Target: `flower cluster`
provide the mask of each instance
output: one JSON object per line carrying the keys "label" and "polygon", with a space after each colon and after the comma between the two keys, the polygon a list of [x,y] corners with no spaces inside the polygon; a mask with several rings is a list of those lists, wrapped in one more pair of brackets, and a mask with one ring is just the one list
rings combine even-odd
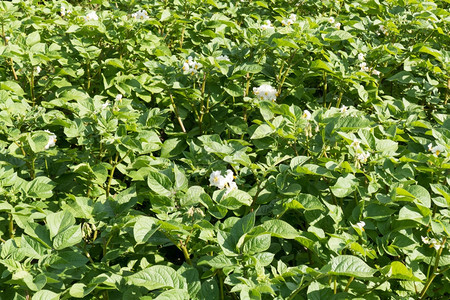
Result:
{"label": "flower cluster", "polygon": [[69,15],[73,12],[72,11],[70,8],[66,10],[67,9],[63,6],[61,6],[60,13],[61,16]]}
{"label": "flower cluster", "polygon": [[184,73],[187,73],[193,75],[197,73],[198,71],[202,66],[202,64],[197,62],[190,56],[184,61],[182,69]]}
{"label": "flower cluster", "polygon": [[439,145],[433,147],[431,142],[428,146],[428,151],[432,152],[433,156],[438,157],[439,155],[440,154],[445,152],[445,148],[443,146]]}
{"label": "flower cluster", "polygon": [[238,190],[237,185],[234,181],[233,171],[228,169],[225,176],[221,176],[221,171],[213,171],[210,176],[210,186],[215,186],[220,189],[222,189],[226,188],[225,195],[226,195],[233,190]]}
{"label": "flower cluster", "polygon": [[217,57],[216,60],[219,61],[226,61],[230,62],[230,60],[228,56],[226,55],[221,55]]}
{"label": "flower cluster", "polygon": [[389,36],[389,31],[386,29],[384,25],[380,25],[379,30],[377,33],[379,36],[381,32],[382,33],[387,36],[388,34]]}
{"label": "flower cluster", "polygon": [[55,146],[56,144],[57,138],[56,140],[56,135],[48,130],[45,130],[45,132],[49,134],[49,137],[48,142],[45,146],[44,149],[47,150],[50,148]]}
{"label": "flower cluster", "polygon": [[363,151],[361,147],[360,146],[360,142],[358,139],[354,139],[350,146],[354,151],[355,153],[355,157],[358,163],[366,163],[369,157],[370,157],[370,153],[367,151],[368,152]]}
{"label": "flower cluster", "polygon": [[98,17],[95,11],[92,11],[84,17],[85,21],[96,20],[98,20]]}
{"label": "flower cluster", "polygon": [[255,86],[253,89],[254,94],[261,100],[266,100],[275,101],[277,96],[278,96],[278,93],[275,88],[268,84],[262,84],[261,86],[257,88]]}
{"label": "flower cluster", "polygon": [[140,10],[136,12],[131,15],[134,19],[142,20],[146,20],[150,18],[149,17],[146,11],[147,10]]}
{"label": "flower cluster", "polygon": [[265,20],[267,21],[264,21],[263,25],[260,26],[261,30],[265,30],[274,29],[273,25],[272,25],[270,20]]}
{"label": "flower cluster", "polygon": [[435,250],[440,250],[438,249],[444,248],[444,244],[439,243],[435,238],[431,238],[431,239],[427,237],[421,236],[422,241],[424,244],[431,245],[429,246],[435,248]]}
{"label": "flower cluster", "polygon": [[[370,73],[370,72],[374,75],[378,76],[382,73],[381,72],[373,68],[368,67],[366,62],[362,61],[359,65],[361,69],[361,71],[367,72]],[[358,55],[358,59],[360,56],[361,55]]]}
{"label": "flower cluster", "polygon": [[288,19],[283,19],[281,23],[282,23],[283,26],[289,26],[293,24],[297,20],[297,16],[295,14],[291,14]]}

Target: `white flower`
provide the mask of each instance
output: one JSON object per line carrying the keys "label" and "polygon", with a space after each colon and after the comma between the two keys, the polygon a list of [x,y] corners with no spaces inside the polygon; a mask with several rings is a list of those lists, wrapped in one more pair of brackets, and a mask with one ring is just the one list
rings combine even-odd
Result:
{"label": "white flower", "polygon": [[334,26],[336,29],[340,29],[341,25],[341,24],[342,23],[338,22],[334,24]]}
{"label": "white flower", "polygon": [[433,153],[433,156],[438,157],[440,154],[445,152],[445,148],[443,146],[439,145],[432,147],[432,146],[431,142],[428,146],[428,150]]}
{"label": "white flower", "polygon": [[275,29],[274,28],[272,25],[270,20],[266,20],[266,22],[265,20],[263,26],[262,24],[260,28],[263,30]]}
{"label": "white flower", "polygon": [[61,16],[63,16],[68,15],[72,13],[72,10],[70,9],[65,10],[67,9],[63,6],[61,6],[60,12]]}
{"label": "white flower", "polygon": [[35,68],[35,72],[37,76],[41,71],[41,70],[40,66],[36,66]]}
{"label": "white flower", "polygon": [[226,182],[225,177],[224,178],[221,174],[221,171],[213,171],[210,176],[210,186],[215,186],[219,188],[219,189],[223,189],[225,186]]}
{"label": "white flower", "polygon": [[343,113],[347,111],[348,109],[348,107],[344,105],[342,105],[340,109],[340,112]]}
{"label": "white flower", "polygon": [[184,73],[188,73],[192,75],[196,74],[198,71],[202,66],[202,64],[197,62],[190,56],[185,61],[183,64],[183,65],[182,69]]}
{"label": "white flower", "polygon": [[363,53],[359,53],[358,56],[358,60],[364,61],[365,57]]}
{"label": "white flower", "polygon": [[372,72],[373,75],[379,76],[381,73],[380,71],[374,69]]}
{"label": "white flower", "polygon": [[360,147],[360,142],[359,140],[355,138],[351,144],[350,143],[350,147],[355,148],[353,149],[358,150]]}
{"label": "white flower", "polygon": [[228,56],[226,55],[221,55],[217,57],[216,60],[219,61],[226,61],[230,62],[230,60]]}
{"label": "white flower", "polygon": [[140,20],[145,20],[149,19],[149,17],[146,11],[147,10],[140,10],[136,12],[131,15],[134,18]]}
{"label": "white flower", "polygon": [[257,88],[255,86],[253,89],[254,94],[261,100],[266,100],[275,101],[278,94],[275,88],[268,84],[262,84],[261,86]]}
{"label": "white flower", "polygon": [[48,142],[44,148],[46,150],[50,148],[50,147],[54,147],[56,144],[57,138],[56,140],[56,135],[49,131],[50,130],[45,130],[45,132],[49,134],[49,138]]}
{"label": "white flower", "polygon": [[297,19],[297,16],[295,14],[291,14],[289,18],[287,19],[283,19],[282,21],[282,25],[285,26],[289,26],[293,24]]}
{"label": "white flower", "polygon": [[220,189],[226,188],[225,195],[226,195],[233,190],[237,190],[238,189],[237,185],[234,181],[233,171],[231,170],[227,170],[226,173],[225,177],[221,175],[221,171],[213,171],[210,176],[210,186],[215,186]]}
{"label": "white flower", "polygon": [[364,226],[367,224],[363,221],[361,221],[357,223],[356,222],[356,226],[362,231],[364,231]]}
{"label": "white flower", "polygon": [[431,242],[429,238],[427,237],[421,236],[422,242],[425,244],[430,244]]}
{"label": "white flower", "polygon": [[8,42],[10,41],[10,36],[5,36],[5,41]]}
{"label": "white flower", "polygon": [[440,243],[439,242],[439,241],[434,238],[431,238],[431,239],[427,237],[421,236],[422,242],[425,244],[430,245],[430,249],[432,247],[436,250],[438,250],[445,247],[444,246],[444,245]]}
{"label": "white flower", "polygon": [[228,193],[234,190],[237,190],[238,188],[236,183],[234,182],[229,182],[231,183],[227,184],[226,188],[225,195],[228,195]]}
{"label": "white flower", "polygon": [[312,116],[310,111],[308,110],[304,110],[302,116],[304,118],[307,120],[310,120]]}
{"label": "white flower", "polygon": [[367,68],[367,63],[365,62],[361,62],[359,65],[361,69],[361,71],[368,72],[370,72],[370,68],[368,66]]}
{"label": "white flower", "polygon": [[95,11],[92,11],[84,17],[85,21],[96,20],[98,20],[98,17]]}
{"label": "white flower", "polygon": [[387,29],[386,29],[384,25],[380,25],[379,30],[380,28],[380,30],[384,35],[388,35],[389,33]]}
{"label": "white flower", "polygon": [[360,162],[362,163],[366,163],[368,158],[369,158],[370,154],[369,152],[361,152],[356,155],[356,159]]}
{"label": "white flower", "polygon": [[332,24],[336,21],[335,20],[334,17],[329,17],[328,20],[329,23]]}
{"label": "white flower", "polygon": [[120,102],[122,101],[123,95],[121,94],[117,94],[115,99],[116,103],[117,101]]}
{"label": "white flower", "polygon": [[109,101],[107,101],[103,104],[102,105],[102,109],[106,109],[109,105],[110,104]]}

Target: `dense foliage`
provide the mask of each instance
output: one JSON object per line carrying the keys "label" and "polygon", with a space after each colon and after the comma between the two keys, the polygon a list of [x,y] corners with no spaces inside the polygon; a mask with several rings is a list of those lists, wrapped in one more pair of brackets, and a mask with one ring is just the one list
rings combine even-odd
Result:
{"label": "dense foliage", "polygon": [[216,0],[134,1],[18,1],[0,1],[0,291],[0,299],[391,299],[449,299],[450,257],[447,240],[450,235],[450,129],[449,106],[450,17],[448,1],[392,0],[291,1],[283,0],[249,1]]}

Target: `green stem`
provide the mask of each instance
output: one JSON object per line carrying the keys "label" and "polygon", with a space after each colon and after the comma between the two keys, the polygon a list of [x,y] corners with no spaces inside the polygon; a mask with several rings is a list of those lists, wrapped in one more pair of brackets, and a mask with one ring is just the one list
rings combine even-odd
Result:
{"label": "green stem", "polygon": [[317,280],[327,275],[323,274],[321,275],[320,275],[316,278],[314,278],[308,281],[295,290],[287,299],[287,300],[291,300],[294,299],[297,294],[301,291],[309,286],[312,282]]}
{"label": "green stem", "polygon": [[36,103],[35,104],[34,91],[34,68],[31,73],[30,82],[30,95],[32,102],[32,106],[34,107]]}
{"label": "green stem", "polygon": [[444,237],[443,241],[439,250],[437,251],[436,256],[435,262],[431,276],[428,279],[426,283],[426,284],[421,292],[420,297],[421,300],[426,298],[426,293],[431,284],[435,278],[439,273],[437,271],[438,266],[439,268],[439,263],[440,257],[444,248],[443,246],[446,244],[447,237]]}
{"label": "green stem", "polygon": [[224,284],[223,280],[224,282],[223,274],[222,270],[219,270],[218,273],[219,284],[220,290],[220,300],[224,300],[225,299],[224,290]]}
{"label": "green stem", "polygon": [[323,94],[323,105],[325,109],[326,107],[327,90],[327,75],[325,71],[323,71],[323,79],[324,83]]}
{"label": "green stem", "polygon": [[111,183],[113,178],[114,173],[117,166],[118,165],[127,157],[130,152],[129,150],[124,156],[124,157],[119,160],[119,153],[116,153],[116,155],[114,163],[113,164],[111,160],[112,167],[108,180],[106,190],[106,198],[108,198],[110,194]]}
{"label": "green stem", "polygon": [[182,251],[186,261],[189,265],[192,265],[192,260],[191,262],[190,256],[187,249],[186,245],[185,245],[180,242],[180,247],[179,247]]}
{"label": "green stem", "polygon": [[14,237],[15,230],[14,229],[14,222],[12,213],[10,213],[9,216],[9,230],[10,238],[13,239]]}
{"label": "green stem", "polygon": [[169,94],[174,111],[176,117],[180,125],[183,132],[184,133],[186,133],[186,129],[185,128],[182,119],[181,119],[179,114],[178,109],[174,101],[172,93],[169,93]]}
{"label": "green stem", "polygon": [[344,292],[347,292],[351,283],[354,279],[353,275],[352,277],[350,277],[346,286],[344,290]]}

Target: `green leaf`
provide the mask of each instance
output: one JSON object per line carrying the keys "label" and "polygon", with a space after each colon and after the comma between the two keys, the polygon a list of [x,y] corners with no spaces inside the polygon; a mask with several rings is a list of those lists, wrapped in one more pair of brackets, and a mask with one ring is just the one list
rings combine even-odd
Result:
{"label": "green leaf", "polygon": [[252,237],[244,243],[242,251],[244,252],[242,253],[253,254],[263,252],[269,248],[271,243],[271,235],[269,234],[261,234],[263,235],[259,235]]}
{"label": "green leaf", "polygon": [[81,242],[82,238],[82,233],[80,224],[76,226],[74,226],[70,227],[63,231],[58,233],[54,238],[53,241],[53,247],[58,250],[73,246]]}
{"label": "green leaf", "polygon": [[240,97],[244,95],[244,91],[243,87],[233,83],[231,83],[227,85],[229,86],[224,87],[224,89],[230,96],[235,97]]}
{"label": "green leaf", "polygon": [[382,152],[383,155],[395,155],[398,148],[398,143],[394,141],[386,139],[382,139],[384,140],[376,140],[376,150],[380,152]]}
{"label": "green leaf", "polygon": [[183,152],[186,148],[187,144],[185,140],[181,138],[173,138],[165,140],[161,148],[161,157],[167,158],[171,158],[172,157],[177,156]]}
{"label": "green leaf", "polygon": [[76,221],[72,214],[68,211],[60,211],[58,212],[49,214],[46,218],[47,224],[48,229],[49,227],[50,233],[50,238],[53,239],[58,233],[63,231],[74,225]]}
{"label": "green leaf", "polygon": [[150,237],[157,231],[159,227],[156,223],[156,222],[153,218],[144,216],[139,216],[134,226],[133,231],[134,237],[137,243],[143,243],[147,242]]}
{"label": "green leaf", "polygon": [[341,30],[336,30],[331,33],[327,34],[324,36],[324,40],[337,41],[347,40],[353,38],[353,35],[345,31]]}
{"label": "green leaf", "polygon": [[294,209],[304,209],[308,211],[309,210],[318,210],[325,211],[325,208],[321,201],[315,196],[310,194],[302,194],[302,193],[297,195],[296,200],[294,200],[290,202],[285,204],[285,207],[289,209],[291,208]]}
{"label": "green leaf", "polygon": [[404,264],[398,261],[395,261],[391,263],[389,271],[387,275],[391,278],[404,280],[419,281],[421,280],[419,279],[413,275],[412,270],[407,268]]}
{"label": "green leaf", "polygon": [[310,68],[314,70],[322,70],[326,71],[330,73],[333,73],[333,71],[329,64],[321,60],[316,60],[312,62]]}
{"label": "green leaf", "polygon": [[322,176],[330,178],[334,178],[334,177],[330,172],[329,170],[323,167],[317,165],[311,164],[303,164],[305,165],[298,166],[295,168],[295,172],[299,174],[310,175],[315,175]]}
{"label": "green leaf", "polygon": [[352,174],[347,174],[342,177],[339,177],[335,185],[330,187],[331,190],[334,195],[339,198],[343,198],[351,194],[355,190],[359,183],[355,176]]}
{"label": "green leaf", "polygon": [[163,196],[170,197],[172,194],[170,190],[172,186],[172,183],[170,179],[165,175],[159,172],[155,171],[149,171],[147,182],[147,183],[151,190],[155,192],[157,194]]}
{"label": "green leaf", "polygon": [[396,201],[411,201],[417,204],[419,204],[428,208],[432,207],[431,206],[431,198],[429,192],[423,187],[419,185],[412,185],[404,188],[400,188],[400,187],[396,189]]}
{"label": "green leaf", "polygon": [[225,198],[220,201],[220,205],[228,209],[233,210],[237,209],[243,206],[243,205],[248,206],[252,205],[253,199],[249,194],[244,191],[240,190],[233,190],[225,196]]}
{"label": "green leaf", "polygon": [[36,44],[41,41],[40,35],[38,31],[35,31],[33,32],[27,36],[26,41],[27,46],[31,47],[32,46]]}
{"label": "green leaf", "polygon": [[171,290],[165,291],[158,295],[154,300],[186,300],[190,299],[189,296],[185,290],[179,289],[173,289]]}
{"label": "green leaf", "polygon": [[31,299],[32,300],[56,300],[60,299],[60,296],[57,294],[51,291],[47,290],[41,290],[37,292],[36,292]]}
{"label": "green leaf", "polygon": [[76,298],[83,298],[92,292],[97,286],[98,285],[93,285],[89,287],[82,283],[74,283],[76,284],[72,285],[69,291],[70,296]]}
{"label": "green leaf", "polygon": [[30,197],[35,198],[39,198],[44,199],[49,198],[53,196],[53,192],[52,192],[54,184],[53,181],[48,178],[43,176],[39,176],[27,184],[26,189],[27,195]]}
{"label": "green leaf", "polygon": [[268,136],[275,131],[267,124],[263,124],[259,126],[258,126],[256,130],[253,133],[251,137],[251,139],[257,139],[264,138]]}
{"label": "green leaf", "polygon": [[273,236],[276,237],[286,239],[294,239],[299,236],[300,236],[297,230],[288,223],[282,220],[278,220],[274,219],[273,220],[269,220],[264,222],[261,226],[262,227]]}
{"label": "green leaf", "polygon": [[198,295],[198,299],[201,300],[219,299],[220,297],[220,291],[219,286],[216,281],[215,278],[209,278],[202,283],[201,288],[201,289]]}
{"label": "green leaf", "polygon": [[154,290],[163,288],[182,289],[187,293],[187,284],[185,279],[172,268],[167,266],[159,265],[155,265],[140,271],[134,274],[127,277],[126,279],[130,285],[131,284],[144,287],[149,290]]}
{"label": "green leaf", "polygon": [[202,265],[209,265],[209,266],[217,269],[221,269],[234,266],[236,264],[236,260],[229,257],[223,254],[220,254],[213,257],[209,256],[201,258],[203,259],[197,264]]}
{"label": "green leaf", "polygon": [[363,260],[358,257],[349,255],[341,255],[331,259],[329,263],[321,269],[321,272],[326,273],[330,275],[341,275],[354,277],[359,278],[368,278],[373,277],[373,275],[377,270],[372,268],[366,264]]}

